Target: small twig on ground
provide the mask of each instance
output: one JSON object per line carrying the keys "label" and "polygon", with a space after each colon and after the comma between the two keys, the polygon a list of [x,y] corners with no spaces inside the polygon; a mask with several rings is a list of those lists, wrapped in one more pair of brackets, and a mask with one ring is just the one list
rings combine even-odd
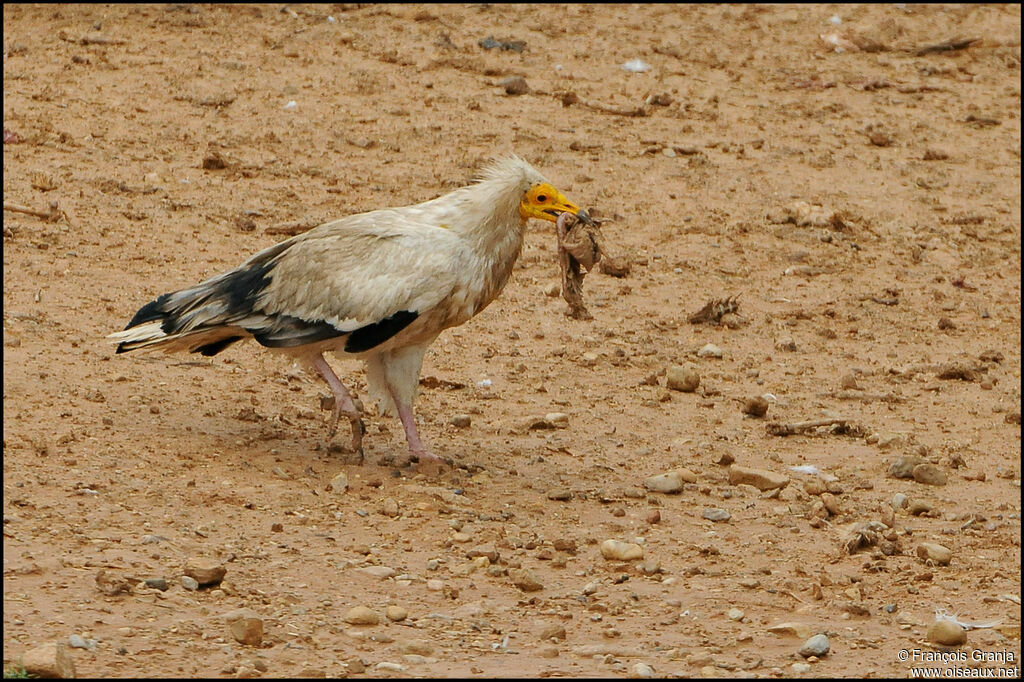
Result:
{"label": "small twig on ground", "polygon": [[49,210],[44,212],[24,206],[7,202],[4,202],[3,207],[4,211],[9,211],[22,213],[45,219],[50,222],[56,222],[63,217],[67,221],[67,216],[65,212],[59,209],[57,202],[50,202]]}
{"label": "small twig on ground", "polygon": [[950,52],[967,48],[981,41],[981,38],[970,38],[966,39],[960,38],[954,38],[940,43],[924,46],[914,51],[915,56],[921,56],[934,53]]}
{"label": "small twig on ground", "polygon": [[648,108],[644,106],[632,107],[618,107],[588,100],[581,98],[574,92],[566,92],[558,94],[563,106],[567,107],[573,104],[579,104],[585,107],[598,111],[615,115],[630,117],[643,117],[648,116],[650,112]]}
{"label": "small twig on ground", "polygon": [[833,418],[783,424],[781,423],[770,423],[766,425],[766,430],[770,435],[785,436],[802,433],[810,429],[827,426],[846,426],[850,420],[837,418]]}

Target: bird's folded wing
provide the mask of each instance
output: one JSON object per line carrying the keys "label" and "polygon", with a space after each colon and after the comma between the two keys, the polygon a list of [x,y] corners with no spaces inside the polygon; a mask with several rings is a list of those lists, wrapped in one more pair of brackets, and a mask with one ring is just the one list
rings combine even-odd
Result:
{"label": "bird's folded wing", "polygon": [[389,331],[396,333],[418,316],[450,302],[460,289],[470,285],[473,276],[466,272],[466,258],[464,246],[458,236],[445,229],[404,219],[399,211],[377,211],[322,226],[296,240],[275,257],[266,274],[270,279],[253,302],[253,313],[276,318],[278,324],[273,337],[279,341],[293,334],[297,341],[305,335],[342,334],[372,328],[365,333],[370,337],[386,337]]}

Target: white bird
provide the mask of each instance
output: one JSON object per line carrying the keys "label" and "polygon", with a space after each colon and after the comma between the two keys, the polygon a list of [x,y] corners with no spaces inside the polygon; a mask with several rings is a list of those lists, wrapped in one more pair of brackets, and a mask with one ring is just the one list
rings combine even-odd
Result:
{"label": "white bird", "polygon": [[420,204],[365,212],[332,221],[256,253],[237,268],[189,288],[160,296],[140,309],[123,331],[108,336],[118,343],[117,354],[143,348],[193,352],[212,357],[237,341],[252,338],[265,347],[289,354],[316,367],[335,395],[331,437],[342,414],[351,420],[354,450],[361,451],[363,429],[359,411],[348,391],[322,356],[325,351],[366,361],[368,395],[378,402],[381,414],[397,414],[403,424],[411,455],[421,461],[439,459],[424,446],[416,427],[413,404],[425,351],[444,329],[462,324],[484,309],[506,285],[523,245],[526,221],[531,218],[554,222],[566,211],[588,222],[590,218],[523,159],[513,156],[493,161],[476,183]]}

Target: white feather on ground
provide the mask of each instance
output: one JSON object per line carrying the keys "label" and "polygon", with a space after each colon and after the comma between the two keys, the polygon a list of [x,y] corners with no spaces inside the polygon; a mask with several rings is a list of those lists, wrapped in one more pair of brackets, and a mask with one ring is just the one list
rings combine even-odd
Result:
{"label": "white feather on ground", "polygon": [[588,218],[528,163],[514,156],[492,162],[478,182],[417,205],[372,211],[329,222],[256,253],[237,268],[189,288],[162,295],[139,310],[123,331],[108,336],[118,343],[117,353],[140,349],[198,352],[209,357],[238,341],[252,338],[262,345],[306,361],[318,370],[336,396],[331,435],[342,414],[352,422],[354,449],[361,450],[362,424],[353,399],[322,356],[325,351],[366,361],[368,390],[386,415],[398,413],[413,457],[436,460],[419,438],[412,409],[424,353],[443,330],[464,323],[485,308],[504,287],[522,248],[526,219],[536,218],[553,222],[565,211]]}

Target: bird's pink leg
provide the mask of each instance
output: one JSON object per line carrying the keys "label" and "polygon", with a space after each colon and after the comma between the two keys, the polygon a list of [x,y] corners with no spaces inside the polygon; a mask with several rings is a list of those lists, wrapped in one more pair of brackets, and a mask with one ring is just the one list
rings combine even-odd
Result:
{"label": "bird's pink leg", "polygon": [[412,407],[399,399],[395,390],[389,385],[389,390],[397,408],[399,417],[403,425],[411,454],[417,457],[421,463],[425,461],[442,461],[439,457],[430,452],[423,444],[419,436]]}
{"label": "bird's pink leg", "polygon": [[319,372],[331,389],[334,395],[335,401],[329,438],[335,434],[340,416],[344,414],[350,421],[353,435],[352,447],[355,452],[361,452],[362,445],[363,426],[360,413],[353,401],[351,396],[344,385],[336,375],[321,354],[317,354],[313,360],[313,365]]}

